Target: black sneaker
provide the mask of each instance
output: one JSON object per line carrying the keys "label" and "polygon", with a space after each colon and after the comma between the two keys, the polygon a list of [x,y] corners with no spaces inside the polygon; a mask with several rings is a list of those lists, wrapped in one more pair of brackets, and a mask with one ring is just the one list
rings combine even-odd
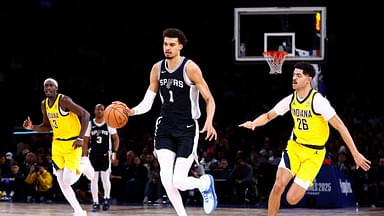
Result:
{"label": "black sneaker", "polygon": [[110,199],[104,199],[103,205],[102,209],[105,211],[109,209],[110,207]]}
{"label": "black sneaker", "polygon": [[92,211],[95,212],[99,211],[100,209],[100,204],[98,203],[93,203],[92,207]]}

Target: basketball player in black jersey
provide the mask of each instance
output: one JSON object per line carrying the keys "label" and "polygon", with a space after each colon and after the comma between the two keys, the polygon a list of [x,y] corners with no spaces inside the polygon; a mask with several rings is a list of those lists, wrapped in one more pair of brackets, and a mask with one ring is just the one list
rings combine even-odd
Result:
{"label": "basketball player in black jersey", "polygon": [[[183,191],[198,188],[202,194],[204,201],[204,209],[205,213],[209,214],[213,212],[217,205],[217,199],[214,187],[214,181],[212,175],[204,175],[199,178],[188,176],[188,173],[194,160],[197,161],[197,148],[199,133],[207,132],[205,139],[210,140],[217,138],[217,134],[213,124],[213,119],[215,111],[215,102],[213,97],[199,67],[196,63],[179,54],[187,42],[185,34],[179,29],[173,28],[168,28],[163,31],[163,48],[165,59],[158,62],[153,65],[150,75],[150,85],[142,101],[135,107],[129,110],[129,115],[139,115],[148,112],[151,108],[157,92],[160,92],[160,97],[162,104],[160,114],[156,122],[155,137],[154,141],[155,153],[160,165],[160,174],[162,183],[173,206],[179,216],[187,215],[179,190]],[[206,104],[206,108],[207,116],[202,130],[199,131],[198,120],[201,114],[199,107],[199,94],[201,94]],[[124,103],[118,101],[114,103]]]}
{"label": "basketball player in black jersey", "polygon": [[[102,208],[104,210],[108,210],[110,206],[110,199],[111,183],[110,179],[111,171],[111,159],[114,160],[116,159],[116,153],[118,149],[120,141],[118,134],[115,128],[112,128],[107,125],[104,120],[104,113],[105,107],[101,104],[96,104],[94,112],[95,118],[90,121],[86,132],[84,138],[84,144],[89,147],[89,158],[92,165],[95,171],[95,175],[91,183],[91,189],[93,200],[93,204],[92,209],[94,212],[100,210],[98,187],[99,175],[101,178],[104,191],[104,198]],[[83,152],[83,156],[87,156],[87,152]]]}

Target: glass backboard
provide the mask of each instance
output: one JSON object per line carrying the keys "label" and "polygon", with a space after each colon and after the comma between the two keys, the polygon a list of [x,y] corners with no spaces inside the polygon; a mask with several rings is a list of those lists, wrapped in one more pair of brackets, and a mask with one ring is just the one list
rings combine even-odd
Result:
{"label": "glass backboard", "polygon": [[326,7],[259,7],[257,8],[235,8],[234,33],[235,51],[235,61],[265,61],[262,53],[265,51],[282,50],[289,52],[286,61],[321,61],[325,60],[326,24]]}

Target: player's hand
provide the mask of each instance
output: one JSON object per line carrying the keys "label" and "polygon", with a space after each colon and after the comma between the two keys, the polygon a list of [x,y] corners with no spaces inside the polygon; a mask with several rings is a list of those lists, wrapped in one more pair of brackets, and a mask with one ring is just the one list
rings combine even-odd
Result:
{"label": "player's hand", "polygon": [[353,155],[356,165],[356,169],[361,168],[365,171],[368,171],[370,168],[371,161],[370,161],[364,157],[361,153],[357,152],[357,154],[355,155]]}
{"label": "player's hand", "polygon": [[126,104],[120,101],[113,101],[112,104],[116,104],[124,106],[127,110],[128,111],[128,115],[131,116],[135,115],[135,114],[134,110],[130,109]]}
{"label": "player's hand", "polygon": [[211,141],[212,139],[216,140],[217,138],[217,134],[215,128],[211,125],[213,124],[205,123],[204,127],[203,128],[200,132],[201,133],[207,132],[206,133],[205,141],[206,140],[207,140]]}
{"label": "player's hand", "polygon": [[82,156],[81,159],[80,164],[85,165],[85,164],[89,164],[90,162],[89,157],[87,156]]}
{"label": "player's hand", "polygon": [[23,125],[24,128],[28,130],[32,130],[33,125],[31,120],[29,116],[28,116],[26,120],[24,120]]}
{"label": "player's hand", "polygon": [[254,121],[247,121],[237,126],[247,128],[253,130],[254,130],[256,126],[255,125],[253,122]]}
{"label": "player's hand", "polygon": [[76,139],[73,144],[72,146],[74,150],[75,149],[83,146],[83,142],[85,142],[81,139]]}
{"label": "player's hand", "polygon": [[112,152],[111,156],[111,160],[114,161],[116,160],[116,152]]}

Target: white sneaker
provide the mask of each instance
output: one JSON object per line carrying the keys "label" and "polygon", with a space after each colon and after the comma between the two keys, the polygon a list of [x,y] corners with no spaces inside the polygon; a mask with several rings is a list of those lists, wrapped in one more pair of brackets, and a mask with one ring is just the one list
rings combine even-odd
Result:
{"label": "white sneaker", "polygon": [[75,211],[73,215],[74,216],[87,216],[87,212],[84,210],[80,210],[82,211]]}
{"label": "white sneaker", "polygon": [[203,205],[205,213],[208,214],[210,214],[216,209],[217,205],[217,197],[215,191],[214,184],[214,180],[212,176],[208,174],[206,174],[200,177],[208,182],[209,182],[209,187],[204,190],[200,190],[201,193],[204,201]]}
{"label": "white sneaker", "polygon": [[92,166],[88,157],[83,156],[81,159],[80,166],[79,168],[81,173],[83,173],[91,182],[94,178],[95,174],[94,168]]}

